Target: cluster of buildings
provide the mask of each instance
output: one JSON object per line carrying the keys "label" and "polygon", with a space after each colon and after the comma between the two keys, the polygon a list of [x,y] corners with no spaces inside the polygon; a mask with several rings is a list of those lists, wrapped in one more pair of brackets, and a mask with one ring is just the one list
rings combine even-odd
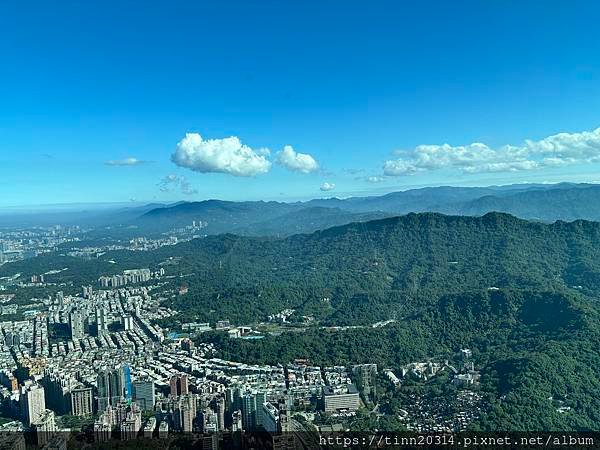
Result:
{"label": "cluster of buildings", "polygon": [[161,268],[157,271],[153,273],[149,269],[145,268],[146,269],[137,269],[125,270],[120,274],[109,276],[102,276],[97,280],[101,288],[117,288],[132,284],[144,283],[149,281],[153,278],[159,278],[164,276],[165,272],[164,268]]}
{"label": "cluster of buildings", "polygon": [[152,239],[145,237],[140,237],[129,240],[129,245],[125,247],[127,250],[136,251],[148,251],[157,249],[161,247],[175,245],[183,241],[176,236],[168,236],[168,237],[156,239]]}
{"label": "cluster of buildings", "polygon": [[82,230],[77,226],[73,226],[65,227],[58,225],[50,227],[35,227],[24,230],[18,230],[4,231],[0,232],[0,265],[9,262],[16,261],[36,256],[36,255],[55,251],[59,245],[69,242],[79,241]]}
{"label": "cluster of buildings", "polygon": [[394,389],[399,389],[403,383],[415,383],[425,382],[434,377],[443,375],[448,377],[448,382],[459,388],[452,398],[442,395],[435,398],[429,392],[409,394],[405,409],[400,410],[399,418],[405,425],[408,430],[423,433],[435,433],[458,432],[467,430],[469,424],[481,416],[483,396],[475,388],[479,382],[480,374],[475,368],[472,359],[472,351],[468,349],[461,349],[454,365],[447,360],[439,361],[431,360],[406,364],[396,373],[390,369],[386,369],[382,372]]}
{"label": "cluster of buildings", "polygon": [[470,349],[461,349],[459,353],[459,364],[455,365],[450,364],[449,360],[438,361],[430,360],[419,362],[414,362],[401,366],[398,377],[391,369],[385,369],[384,374],[390,383],[398,389],[401,385],[403,379],[411,379],[415,381],[426,381],[444,372],[449,372],[453,384],[461,386],[473,386],[478,384],[480,376],[479,372],[475,370],[473,361],[471,360],[472,352]]}
{"label": "cluster of buildings", "polygon": [[168,236],[177,237],[182,241],[205,236],[205,234],[200,234],[201,230],[202,230],[208,226],[208,222],[200,220],[192,220],[191,224],[169,230],[169,231],[163,234]]}
{"label": "cluster of buildings", "polygon": [[279,322],[283,323],[287,322],[287,319],[296,311],[293,309],[284,309],[284,310],[276,314],[270,315],[268,317],[268,321],[273,322]]}
{"label": "cluster of buildings", "polygon": [[481,393],[473,390],[465,389],[457,391],[455,395],[451,397],[441,395],[435,396],[428,394],[410,393],[407,398],[405,409],[400,410],[400,419],[409,431],[421,433],[450,433],[467,431],[470,424],[481,416],[484,410],[483,397]]}
{"label": "cluster of buildings", "polygon": [[73,247],[66,253],[70,256],[89,260],[98,258],[108,252],[125,250],[132,251],[151,251],[162,247],[174,245],[191,240],[194,236],[190,234],[190,230],[183,230],[186,232],[179,232],[173,229],[173,233],[169,233],[164,237],[159,238],[137,237],[130,240],[127,243],[111,244],[99,246]]}
{"label": "cluster of buildings", "polygon": [[[293,436],[294,427],[293,412],[308,407],[330,413],[354,411],[361,406],[360,390],[367,396],[374,394],[376,365],[319,367],[300,360],[286,365],[254,365],[216,358],[213,344],[197,344],[185,337],[169,336],[154,320],[176,313],[160,305],[161,298],[152,285],[126,286],[96,289],[85,285],[78,295],[66,295],[62,292],[42,300],[41,309],[28,320],[0,322],[0,398],[4,413],[18,420],[22,429],[34,430],[49,438],[61,428],[64,417],[75,416],[93,428],[96,438],[102,440],[117,436],[122,439],[144,436],[167,436],[172,432],[195,432],[207,434],[237,434],[263,430],[279,438],[281,443]],[[209,323],[189,323],[187,329],[192,333],[212,329]],[[154,276],[148,271],[129,271],[123,275],[139,280]],[[225,319],[213,324],[216,330],[237,330]]]}
{"label": "cluster of buildings", "polygon": [[71,256],[89,260],[98,258],[108,252],[125,250],[132,251],[150,251],[167,246],[171,246],[188,241],[196,237],[200,237],[198,232],[207,226],[207,222],[199,221],[192,221],[192,224],[163,233],[163,237],[155,238],[151,238],[143,236],[133,238],[124,243],[114,243],[98,246],[73,247],[66,253]]}

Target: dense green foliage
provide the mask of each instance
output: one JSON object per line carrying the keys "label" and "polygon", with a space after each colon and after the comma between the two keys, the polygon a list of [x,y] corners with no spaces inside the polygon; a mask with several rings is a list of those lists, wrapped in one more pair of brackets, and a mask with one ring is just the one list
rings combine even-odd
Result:
{"label": "dense green foliage", "polygon": [[302,233],[308,233],[327,228],[346,224],[354,222],[361,222],[380,219],[391,215],[380,212],[352,212],[337,208],[313,206],[315,207],[303,207],[302,209],[284,214],[274,219],[265,220],[232,230],[236,234],[255,236],[287,236]]}
{"label": "dense green foliage", "polygon": [[[435,214],[411,215],[333,228],[308,235],[297,235],[284,239],[264,239],[224,235],[195,240],[177,247],[176,254],[181,258],[175,270],[188,276],[184,280],[190,287],[190,293],[173,301],[173,306],[209,321],[227,317],[237,323],[260,320],[285,308],[295,308],[298,315],[316,315],[322,324],[336,325],[367,324],[392,317],[399,318],[435,301],[442,295],[494,287],[540,290],[577,288],[580,292],[593,297],[600,287],[600,224],[584,222],[546,224],[526,222],[504,214],[490,214],[480,218],[442,216]],[[162,249],[152,256],[175,254],[175,249]]]}

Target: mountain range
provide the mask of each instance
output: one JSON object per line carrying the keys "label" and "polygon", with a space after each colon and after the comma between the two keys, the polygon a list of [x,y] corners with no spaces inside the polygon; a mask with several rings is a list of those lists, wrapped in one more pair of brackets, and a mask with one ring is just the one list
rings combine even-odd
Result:
{"label": "mountain range", "polygon": [[600,219],[600,185],[561,183],[557,184],[529,184],[482,187],[462,187],[440,186],[400,191],[378,196],[315,199],[303,202],[251,201],[234,202],[213,199],[195,202],[159,203],[96,209],[89,207],[83,210],[72,209],[60,212],[46,211],[34,214],[5,213],[0,215],[0,226],[66,224],[74,224],[97,228],[109,227],[116,231],[138,234],[148,234],[159,233],[201,222],[204,227],[199,233],[208,235],[226,233],[256,236],[284,236],[301,233],[309,233],[334,226],[420,212],[437,212],[449,215],[482,216],[490,212],[504,212],[524,219],[551,223],[558,220],[569,221],[581,219],[596,221]]}
{"label": "mountain range", "polygon": [[419,212],[438,212],[450,215],[482,216],[490,212],[505,212],[520,218],[545,222],[553,222],[557,220],[570,221],[581,219],[590,220],[600,220],[600,185],[562,183],[553,185],[520,185],[481,187],[456,187],[444,186],[395,192],[380,196],[319,199],[296,203],[270,202],[234,202],[215,200],[184,203],[150,209],[131,222],[147,231],[162,231],[191,224],[193,220],[206,223],[205,234],[233,233],[247,235],[270,235],[281,236],[302,233],[308,233],[333,226]]}

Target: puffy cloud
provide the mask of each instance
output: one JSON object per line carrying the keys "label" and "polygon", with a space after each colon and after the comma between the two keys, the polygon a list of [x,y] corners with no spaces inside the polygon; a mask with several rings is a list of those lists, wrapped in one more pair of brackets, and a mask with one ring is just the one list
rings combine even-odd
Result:
{"label": "puffy cloud", "polygon": [[321,185],[320,190],[323,191],[331,191],[335,189],[335,184],[333,183],[325,182]]}
{"label": "puffy cloud", "polygon": [[277,153],[277,162],[281,165],[292,171],[303,173],[309,173],[317,171],[319,169],[319,165],[315,159],[310,155],[296,152],[291,145],[286,145],[281,151]]}
{"label": "puffy cloud", "polygon": [[205,140],[197,133],[188,133],[177,145],[176,151],[171,156],[172,162],[179,166],[203,173],[223,173],[243,177],[249,177],[269,172],[272,163],[267,159],[268,153],[267,149],[254,150],[241,142],[239,138],[235,137],[220,139],[209,139]]}
{"label": "puffy cloud", "polygon": [[140,160],[134,157],[129,157],[124,159],[118,160],[109,160],[105,162],[106,165],[113,166],[134,166],[146,163],[146,161]]}
{"label": "puffy cloud", "polygon": [[399,176],[408,175],[413,173],[417,170],[414,164],[409,162],[402,159],[398,159],[396,160],[389,160],[384,163],[383,170],[384,174],[388,176]]}
{"label": "puffy cloud", "polygon": [[179,188],[180,192],[185,195],[192,195],[198,192],[195,188],[193,188],[186,178],[178,175],[171,174],[164,177],[158,184],[160,191],[165,192],[171,192],[174,188]]}
{"label": "puffy cloud", "polygon": [[400,176],[409,175],[420,172],[442,169],[455,169],[465,173],[498,172],[506,172],[525,171],[553,167],[558,167],[577,164],[600,162],[600,128],[593,131],[587,131],[579,133],[560,133],[537,141],[527,140],[520,146],[507,145],[497,148],[492,148],[483,143],[474,143],[462,146],[452,146],[448,144],[438,145],[420,145],[411,150],[396,152],[397,159],[389,160],[384,163],[383,168],[384,174],[390,176]]}

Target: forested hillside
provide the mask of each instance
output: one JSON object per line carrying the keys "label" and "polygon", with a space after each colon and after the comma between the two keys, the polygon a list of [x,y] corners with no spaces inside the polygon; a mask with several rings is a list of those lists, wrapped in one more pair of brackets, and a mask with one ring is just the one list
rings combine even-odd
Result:
{"label": "forested hillside", "polygon": [[189,242],[174,249],[161,250],[162,257],[175,253],[182,258],[178,269],[183,273],[194,273],[187,279],[191,294],[176,301],[174,306],[195,312],[207,320],[225,314],[238,320],[252,320],[288,307],[296,308],[305,313],[317,312],[323,321],[338,324],[369,323],[434,300],[443,295],[493,287],[543,290],[576,288],[580,292],[594,296],[600,287],[600,225],[592,222],[557,223],[549,225],[523,221],[507,215],[493,213],[480,218],[443,216],[438,214],[417,214],[337,227],[306,235],[297,235],[283,239],[248,238],[233,235],[213,236]]}

